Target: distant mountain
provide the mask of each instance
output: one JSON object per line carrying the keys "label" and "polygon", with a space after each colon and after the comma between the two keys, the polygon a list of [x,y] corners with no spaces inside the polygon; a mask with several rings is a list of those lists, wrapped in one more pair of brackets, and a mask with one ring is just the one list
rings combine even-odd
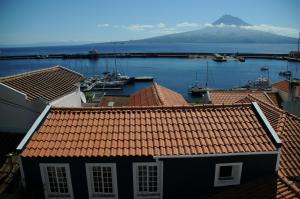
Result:
{"label": "distant mountain", "polygon": [[[154,37],[140,40],[128,41],[130,43],[296,43],[297,39],[295,38],[278,35],[267,32],[255,30],[247,29],[242,26],[251,26],[251,25],[236,17],[228,15],[224,15],[213,23],[211,27],[206,27],[202,29],[180,33],[171,34],[162,36]],[[224,26],[217,26],[221,24]],[[236,26],[229,26],[234,25]]]}
{"label": "distant mountain", "polygon": [[228,25],[245,26],[250,26],[250,24],[249,24],[237,17],[236,17],[229,15],[223,15],[223,16],[214,22],[213,23],[212,25],[219,25],[221,24]]}

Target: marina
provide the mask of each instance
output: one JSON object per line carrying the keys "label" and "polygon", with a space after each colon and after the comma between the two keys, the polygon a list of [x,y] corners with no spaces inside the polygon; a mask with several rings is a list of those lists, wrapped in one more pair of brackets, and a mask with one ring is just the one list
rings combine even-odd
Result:
{"label": "marina", "polygon": [[[118,70],[121,74],[125,74],[130,77],[138,77],[149,76],[153,77],[155,82],[170,88],[183,95],[187,100],[192,101],[198,98],[193,96],[188,93],[188,88],[195,84],[195,76],[197,72],[199,85],[204,86],[206,82],[206,74],[208,74],[208,84],[209,88],[222,89],[232,89],[240,87],[247,84],[249,80],[253,82],[259,78],[262,74],[261,67],[266,66],[269,68],[269,74],[270,80],[274,83],[285,79],[287,77],[279,76],[279,72],[286,70],[287,61],[283,60],[257,59],[249,59],[244,62],[235,60],[224,62],[215,62],[209,59],[172,58],[126,58],[122,59],[116,59],[116,63]],[[98,59],[94,60],[84,59],[44,59],[16,60],[1,60],[0,63],[1,72],[0,76],[5,76],[56,65],[61,65],[82,74],[87,78],[95,76],[97,73],[100,77],[106,70],[107,61],[109,66],[114,66],[115,62],[115,58],[109,58],[105,59]],[[105,93],[113,95],[129,95],[152,84],[152,81],[149,80],[126,85],[121,89],[105,89]],[[289,62],[289,70],[293,73],[293,77],[300,79],[300,64],[297,62]],[[208,73],[206,73],[206,62],[208,62]],[[263,77],[267,77],[266,73]]]}

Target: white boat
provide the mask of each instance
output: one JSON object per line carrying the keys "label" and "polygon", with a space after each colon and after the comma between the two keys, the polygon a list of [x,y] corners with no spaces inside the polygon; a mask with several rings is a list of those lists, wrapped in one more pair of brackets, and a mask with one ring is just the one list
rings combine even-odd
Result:
{"label": "white boat", "polygon": [[201,97],[205,95],[209,89],[207,88],[208,82],[208,63],[207,61],[206,76],[206,80],[205,87],[202,87],[197,81],[197,72],[196,75],[196,83],[188,89],[188,92],[193,96],[201,96]]}

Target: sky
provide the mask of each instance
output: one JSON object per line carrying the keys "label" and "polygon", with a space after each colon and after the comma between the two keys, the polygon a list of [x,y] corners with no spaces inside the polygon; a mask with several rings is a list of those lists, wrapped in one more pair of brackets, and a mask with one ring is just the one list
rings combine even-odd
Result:
{"label": "sky", "polygon": [[199,0],[0,0],[0,44],[28,44],[54,42],[101,42],[133,40],[198,29],[208,26],[224,14],[229,14],[240,18],[248,23],[255,25],[250,29],[257,29],[283,35],[297,37],[300,30],[300,0]]}

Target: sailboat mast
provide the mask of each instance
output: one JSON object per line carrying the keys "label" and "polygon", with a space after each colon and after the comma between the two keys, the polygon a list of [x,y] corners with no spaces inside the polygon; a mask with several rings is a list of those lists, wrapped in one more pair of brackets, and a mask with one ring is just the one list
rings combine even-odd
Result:
{"label": "sailboat mast", "polygon": [[207,62],[206,66],[207,64],[206,71],[206,82],[205,86],[207,89],[208,79],[208,60]]}
{"label": "sailboat mast", "polygon": [[298,44],[298,57],[297,55],[298,59],[300,57],[299,50],[300,37],[300,33],[299,31]]}

